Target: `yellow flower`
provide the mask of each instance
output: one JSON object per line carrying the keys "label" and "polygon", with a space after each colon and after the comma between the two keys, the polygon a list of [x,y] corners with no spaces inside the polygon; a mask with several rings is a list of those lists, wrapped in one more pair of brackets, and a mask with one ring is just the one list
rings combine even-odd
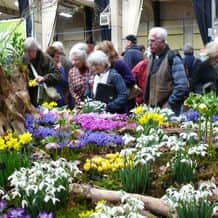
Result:
{"label": "yellow flower", "polygon": [[142,106],[138,106],[134,108],[133,111],[134,114],[139,115],[143,113],[144,112],[144,108]]}
{"label": "yellow flower", "polygon": [[91,216],[92,214],[93,216],[94,210],[89,210],[79,213],[79,218],[87,218]]}
{"label": "yellow flower", "polygon": [[4,139],[1,137],[0,138],[0,150],[4,150],[6,148]]}
{"label": "yellow flower", "polygon": [[161,126],[162,125],[164,121],[164,117],[161,115],[157,113],[147,113],[143,114],[138,120],[138,123],[141,125],[145,125],[149,124],[147,125],[155,124],[159,126]]}
{"label": "yellow flower", "polygon": [[44,107],[48,109],[49,110],[53,109],[53,108],[57,107],[57,102],[51,101],[53,102],[47,103],[49,102],[45,102],[41,105]]}
{"label": "yellow flower", "polygon": [[86,162],[83,167],[85,171],[89,171],[91,167],[90,163],[88,163]]}
{"label": "yellow flower", "polygon": [[38,84],[35,79],[33,80],[29,80],[28,85],[30,87],[36,87]]}
{"label": "yellow flower", "polygon": [[206,104],[201,103],[201,104],[198,105],[198,108],[200,112],[207,112],[208,110],[208,108]]}
{"label": "yellow flower", "polygon": [[25,144],[27,144],[31,142],[32,140],[32,134],[28,132],[25,133],[21,135],[19,135],[19,142],[24,145]]}

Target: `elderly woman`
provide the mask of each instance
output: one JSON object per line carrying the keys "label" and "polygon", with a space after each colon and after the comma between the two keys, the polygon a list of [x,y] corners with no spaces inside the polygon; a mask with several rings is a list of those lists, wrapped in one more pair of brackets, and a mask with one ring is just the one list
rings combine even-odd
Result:
{"label": "elderly woman", "polygon": [[84,100],[85,97],[87,97],[90,89],[90,85],[89,82],[91,79],[92,74],[90,70],[87,65],[87,55],[85,50],[79,49],[73,47],[70,52],[70,60],[72,61],[73,67],[69,72],[68,79],[69,89],[74,101],[74,105],[76,104],[80,104],[80,102]]}
{"label": "elderly woman", "polygon": [[94,97],[95,97],[97,93],[96,92],[100,83],[107,84],[111,85],[115,89],[116,93],[116,97],[111,101],[107,103],[106,110],[107,111],[113,113],[125,113],[126,111],[126,104],[128,97],[128,91],[124,81],[122,77],[118,74],[116,70],[112,68],[110,68],[110,63],[108,58],[106,54],[101,51],[93,51],[95,52],[91,53],[88,59],[88,62],[90,66],[95,74],[93,88],[93,93]]}
{"label": "elderly woman", "polygon": [[201,63],[198,70],[193,74],[193,83],[194,91],[201,94],[204,92],[214,91],[218,92],[218,73],[217,75],[218,69],[218,41],[214,41],[207,44],[205,50],[208,57],[208,59]]}
{"label": "elderly woman", "polygon": [[[49,56],[42,52],[39,45],[35,39],[31,37],[25,39],[24,46],[24,57],[23,59],[25,64],[27,64],[29,69],[29,78],[34,80],[35,78],[38,83],[44,82],[49,86],[53,86],[61,82],[61,75],[59,70],[55,66],[52,60]],[[44,99],[40,96],[40,92],[38,87],[30,87],[29,90],[30,97],[32,104],[36,106],[41,103],[43,103],[39,101]],[[35,77],[32,71],[33,67],[37,73],[38,74],[36,78]]]}

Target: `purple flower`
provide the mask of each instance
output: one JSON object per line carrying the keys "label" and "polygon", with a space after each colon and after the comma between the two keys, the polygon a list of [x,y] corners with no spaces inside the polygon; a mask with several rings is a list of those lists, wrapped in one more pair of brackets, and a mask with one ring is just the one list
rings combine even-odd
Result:
{"label": "purple flower", "polygon": [[47,127],[39,127],[39,128],[34,130],[33,135],[34,137],[39,138],[45,138],[49,136],[54,137],[58,136],[57,135],[57,131],[55,129]]}
{"label": "purple flower", "polygon": [[217,122],[218,120],[218,115],[214,115],[212,118],[213,122]]}
{"label": "purple flower", "polygon": [[38,216],[38,218],[53,218],[53,214],[51,213],[44,212],[40,212]]}
{"label": "purple flower", "polygon": [[42,114],[38,121],[38,124],[43,125],[52,125],[56,123],[57,119],[57,114],[56,114],[52,112],[47,112],[49,113]]}
{"label": "purple flower", "polygon": [[3,211],[6,207],[7,206],[7,202],[3,200],[1,200],[0,203],[0,213],[3,212]]}
{"label": "purple flower", "polygon": [[25,210],[22,208],[14,208],[10,209],[7,213],[7,218],[26,218]]}
{"label": "purple flower", "polygon": [[199,113],[197,111],[191,110],[183,114],[184,117],[186,121],[190,121],[197,122],[199,118]]}
{"label": "purple flower", "polygon": [[99,147],[111,145],[123,145],[123,141],[122,137],[118,135],[114,135],[103,132],[86,132],[86,133],[82,135],[79,141],[76,145],[72,146],[72,148],[79,148],[83,147],[87,145],[93,144],[99,146]]}
{"label": "purple flower", "polygon": [[33,133],[35,126],[36,123],[34,117],[32,115],[28,114],[26,114],[25,119],[25,126],[26,130],[30,132],[31,133]]}
{"label": "purple flower", "polygon": [[128,123],[128,119],[127,115],[117,114],[104,114],[90,113],[88,114],[84,114],[78,115],[74,117],[75,122],[81,125],[83,129],[87,130],[98,131],[104,131],[116,129],[126,126]]}

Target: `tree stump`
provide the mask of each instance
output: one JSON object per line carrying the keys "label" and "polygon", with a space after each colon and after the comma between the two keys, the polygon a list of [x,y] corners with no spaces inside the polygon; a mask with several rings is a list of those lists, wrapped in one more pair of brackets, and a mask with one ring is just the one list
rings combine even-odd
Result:
{"label": "tree stump", "polygon": [[27,83],[27,71],[22,71],[16,66],[12,66],[12,71],[10,75],[5,75],[1,66],[0,67],[0,135],[5,135],[7,131],[16,131],[17,133],[21,133],[25,131],[24,123],[25,119],[25,113],[32,113],[30,114],[36,113],[36,109],[31,103],[28,90]]}

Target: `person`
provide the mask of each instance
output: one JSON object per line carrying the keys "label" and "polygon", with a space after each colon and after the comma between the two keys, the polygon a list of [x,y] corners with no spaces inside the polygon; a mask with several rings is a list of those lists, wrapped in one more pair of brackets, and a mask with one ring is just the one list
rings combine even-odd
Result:
{"label": "person", "polygon": [[59,50],[55,47],[53,46],[49,46],[46,51],[47,54],[52,58],[55,65],[60,71],[62,79],[62,82],[56,85],[55,86],[56,90],[57,90],[61,97],[58,101],[57,99],[58,106],[61,107],[65,105],[66,105],[65,95],[64,93],[65,87],[68,87],[67,74],[66,74],[63,66],[62,66],[60,54]]}
{"label": "person", "polygon": [[139,61],[143,60],[144,57],[142,53],[139,49],[137,45],[137,40],[136,36],[131,34],[131,35],[126,36],[126,51],[124,53],[123,57],[124,61],[128,64],[129,67],[132,71],[132,69]]}
{"label": "person", "polygon": [[121,75],[124,80],[126,85],[128,88],[132,86],[137,82],[132,74],[130,69],[126,62],[120,57],[118,53],[114,47],[113,43],[109,41],[106,40],[101,42],[96,46],[96,50],[100,50],[104,52],[108,57],[110,62],[111,67],[112,67]]}
{"label": "person", "polygon": [[134,96],[131,97],[133,91],[131,91],[136,83],[136,81],[129,67],[125,61],[120,57],[118,53],[114,47],[112,42],[106,40],[101,42],[96,46],[96,50],[100,50],[104,52],[108,57],[110,62],[111,67],[115,69],[122,77],[126,85],[129,90],[129,98],[126,104],[126,107],[127,113],[133,108],[134,108],[136,103],[135,100],[136,97]]}
{"label": "person", "polygon": [[139,50],[141,51],[144,56],[146,49],[144,45],[138,45]]}
{"label": "person", "polygon": [[200,65],[201,65],[202,61],[194,56],[194,49],[192,45],[193,44],[188,43],[186,44],[185,44],[183,49],[184,55],[183,62],[185,69],[186,74],[189,82],[189,85],[190,91],[197,92],[198,88],[199,87],[194,87],[193,82],[193,75],[195,75],[199,69]]}
{"label": "person", "polygon": [[88,68],[87,63],[87,55],[85,50],[72,47],[70,51],[70,58],[72,62],[73,66],[73,67],[69,72],[68,78],[69,90],[73,99],[74,103],[74,106],[84,100],[85,97],[88,97],[89,93],[88,92],[90,88],[90,84],[89,83],[91,79],[92,75],[91,70]]}
{"label": "person", "polygon": [[86,40],[87,48],[87,55],[89,55],[94,51],[95,47],[95,43],[92,38],[91,36],[90,38]]}
{"label": "person", "polygon": [[[144,60],[140,61],[132,70],[133,75],[135,76],[137,85],[138,85],[140,89],[141,87],[141,90],[145,90],[146,81],[147,77],[147,73],[148,59],[149,58],[145,57]],[[136,104],[142,104],[144,102],[143,95],[143,91],[141,94],[136,97]]]}
{"label": "person", "polygon": [[149,31],[149,35],[148,39],[151,55],[149,59],[148,74],[145,91],[144,98],[147,103],[152,106],[166,107],[170,108],[174,111],[175,115],[179,115],[185,98],[188,93],[188,84],[183,63],[170,49],[166,41],[167,39],[167,32],[165,28],[159,27],[154,27]]}
{"label": "person", "polygon": [[58,41],[54,41],[52,45],[54,47],[57,49],[58,49],[60,56],[61,61],[60,59],[60,61],[64,69],[64,71],[66,74],[67,76],[69,71],[72,67],[72,64],[68,58],[66,56],[64,52],[64,46],[62,42]]}
{"label": "person", "polygon": [[112,85],[115,88],[116,92],[116,97],[111,101],[107,103],[106,107],[106,111],[113,113],[125,113],[126,111],[125,107],[128,97],[128,91],[124,81],[120,74],[119,75],[115,69],[110,67],[110,63],[108,58],[106,54],[103,52],[99,50],[97,50],[90,54],[88,58],[88,62],[89,66],[93,69],[93,71],[95,74],[93,86],[93,95],[95,98],[96,94],[97,88],[99,84],[100,83]]}
{"label": "person", "polygon": [[198,69],[193,75],[193,86],[195,89],[194,91],[197,93],[202,94],[205,92],[215,91],[217,94],[218,90],[218,74],[217,76],[218,68],[218,41],[215,41],[208,43],[205,48],[205,51],[207,55],[208,59],[202,62]]}
{"label": "person", "polygon": [[[60,83],[62,79],[61,76],[60,72],[55,66],[53,63],[52,59],[46,54],[42,52],[38,43],[33,37],[28,37],[24,42],[24,53],[23,62],[28,66],[29,72],[29,79],[35,79],[37,83],[41,83],[44,82],[49,86],[53,86]],[[29,91],[31,102],[34,106],[38,106],[41,103],[43,103],[39,101],[44,99],[40,90],[41,85],[37,87],[29,87]],[[36,78],[35,77],[33,73],[33,67],[37,73],[38,74]]]}

